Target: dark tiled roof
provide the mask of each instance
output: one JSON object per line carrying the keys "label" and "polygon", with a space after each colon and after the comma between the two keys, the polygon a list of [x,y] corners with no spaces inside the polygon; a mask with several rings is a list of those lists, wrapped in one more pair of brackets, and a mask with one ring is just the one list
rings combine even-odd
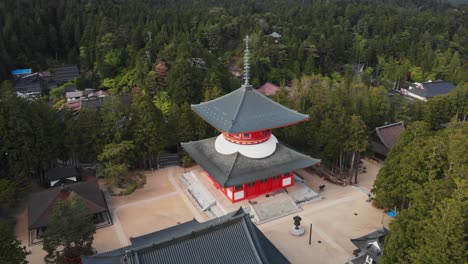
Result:
{"label": "dark tiled roof", "polygon": [[[368,264],[370,263],[366,263],[367,257],[367,255],[362,255],[356,258],[351,260],[351,264]],[[372,263],[370,264],[372,264],[376,263],[374,262]]]}
{"label": "dark tiled roof", "polygon": [[243,210],[239,210],[227,214],[218,218],[213,220],[200,223],[195,219],[191,221],[187,222],[165,229],[134,238],[130,238],[133,247],[139,247],[144,246],[149,244],[160,243],[167,240],[186,234],[190,233],[194,231],[205,229],[211,225],[218,222],[223,222],[233,217],[243,214]]}
{"label": "dark tiled roof", "polygon": [[377,263],[378,263],[382,255],[383,250],[384,246],[385,237],[389,232],[386,228],[382,228],[364,236],[355,239],[351,239],[351,242],[357,247],[365,254],[363,255],[368,255]]}
{"label": "dark tiled roof", "polygon": [[174,227],[149,234],[142,237],[132,239],[132,245],[110,254],[105,253],[90,257],[86,256],[82,257],[83,264],[120,264],[125,257],[129,264],[169,263],[173,264],[182,263],[206,264],[213,263],[223,263],[227,264],[234,263],[290,263],[250,220],[250,216],[241,210],[204,223],[193,221]]}
{"label": "dark tiled roof", "polygon": [[55,68],[52,75],[52,79],[58,82],[62,83],[67,82],[79,76],[79,71],[77,66],[75,65],[73,66],[69,66],[57,68]]}
{"label": "dark tiled roof", "polygon": [[57,180],[59,179],[63,179],[71,177],[78,177],[79,175],[79,173],[76,168],[72,167],[56,167],[58,168],[53,168],[49,170],[45,173],[45,178],[49,181]]}
{"label": "dark tiled roof", "polygon": [[399,123],[395,123],[375,128],[375,132],[385,146],[389,149],[391,149],[396,143],[400,134],[404,132],[405,128],[403,122],[397,122]]}
{"label": "dark tiled roof", "polygon": [[18,80],[14,82],[14,85],[16,92],[27,93],[37,92],[41,92],[42,87],[40,79],[36,77],[32,77],[28,78],[23,78]]}
{"label": "dark tiled roof", "polygon": [[226,187],[238,185],[245,183],[253,182],[293,171],[298,169],[313,166],[321,161],[295,151],[279,143],[277,145],[275,152],[266,158],[254,159],[246,157],[239,153],[228,155],[219,154],[214,148],[216,137],[194,142],[182,143],[182,146],[195,161],[205,170],[209,173],[212,178],[218,182],[221,186]]}
{"label": "dark tiled roof", "polygon": [[192,109],[206,121],[219,130],[231,133],[238,133],[254,131],[280,127],[308,120],[308,116],[297,112],[283,106],[277,103],[256,91],[250,86],[244,86],[228,94],[213,100],[195,105],[192,105]]}
{"label": "dark tiled roof", "polygon": [[55,205],[61,200],[68,197],[72,192],[76,194],[78,198],[85,202],[85,203],[90,210],[90,213],[95,214],[101,212],[107,211],[107,207],[99,187],[96,181],[89,181],[85,182],[82,182],[71,184],[61,187],[52,188],[41,192],[34,193],[29,196],[28,211],[28,223],[29,229],[33,229],[47,226],[50,216]]}
{"label": "dark tiled roof", "polygon": [[417,88],[408,90],[410,92],[426,98],[431,98],[438,95],[443,95],[448,93],[452,91],[455,87],[453,83],[445,81],[432,81],[434,82],[430,82],[422,83],[421,85],[423,89]]}

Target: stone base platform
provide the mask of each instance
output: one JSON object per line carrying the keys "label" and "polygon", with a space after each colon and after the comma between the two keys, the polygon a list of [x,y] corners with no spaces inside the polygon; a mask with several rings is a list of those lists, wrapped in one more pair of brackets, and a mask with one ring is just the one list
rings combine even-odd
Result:
{"label": "stone base platform", "polygon": [[265,197],[260,196],[252,201],[252,207],[255,213],[257,224],[262,224],[282,217],[296,213],[302,210],[286,192],[280,192],[282,193],[277,193],[273,196]]}
{"label": "stone base platform", "polygon": [[211,217],[219,217],[242,207],[244,211],[250,213],[255,223],[261,224],[301,211],[300,205],[314,200],[320,198],[318,194],[308,187],[304,181],[300,177],[296,176],[294,186],[279,190],[272,193],[261,195],[251,200],[246,200],[235,203],[231,203],[220,190],[216,189],[215,187],[205,174],[203,174],[201,169],[197,168],[181,175],[180,178],[186,187],[185,193],[198,208],[206,213]]}

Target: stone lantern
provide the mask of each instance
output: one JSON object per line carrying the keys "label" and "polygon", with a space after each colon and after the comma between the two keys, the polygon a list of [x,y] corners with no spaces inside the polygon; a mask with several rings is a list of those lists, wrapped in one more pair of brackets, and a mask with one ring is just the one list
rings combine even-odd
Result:
{"label": "stone lantern", "polygon": [[303,219],[299,216],[297,214],[294,218],[293,216],[294,223],[292,227],[290,229],[290,233],[295,236],[300,236],[304,234],[305,233],[304,228],[303,229],[300,225],[300,221]]}

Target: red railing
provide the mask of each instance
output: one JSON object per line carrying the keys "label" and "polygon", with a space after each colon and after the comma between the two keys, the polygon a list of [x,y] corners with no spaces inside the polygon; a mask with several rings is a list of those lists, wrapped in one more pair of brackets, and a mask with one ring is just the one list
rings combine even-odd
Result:
{"label": "red railing", "polygon": [[271,130],[261,130],[263,131],[258,131],[246,133],[223,133],[224,138],[229,141],[236,144],[257,144],[262,143],[268,140],[271,136],[272,135]]}

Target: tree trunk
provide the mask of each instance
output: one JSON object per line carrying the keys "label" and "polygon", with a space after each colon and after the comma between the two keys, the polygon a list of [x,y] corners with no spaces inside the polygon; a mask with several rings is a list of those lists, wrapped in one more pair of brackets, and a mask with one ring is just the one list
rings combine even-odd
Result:
{"label": "tree trunk", "polygon": [[349,174],[349,182],[351,185],[352,181],[352,173],[355,166],[354,165],[355,157],[356,153],[357,152],[353,151],[351,162],[351,164]]}
{"label": "tree trunk", "polygon": [[[355,175],[354,184],[355,184],[359,183],[357,181],[358,173],[357,166],[353,166],[355,167]],[[358,153],[357,162],[358,163],[359,163],[360,157],[360,153]]]}

